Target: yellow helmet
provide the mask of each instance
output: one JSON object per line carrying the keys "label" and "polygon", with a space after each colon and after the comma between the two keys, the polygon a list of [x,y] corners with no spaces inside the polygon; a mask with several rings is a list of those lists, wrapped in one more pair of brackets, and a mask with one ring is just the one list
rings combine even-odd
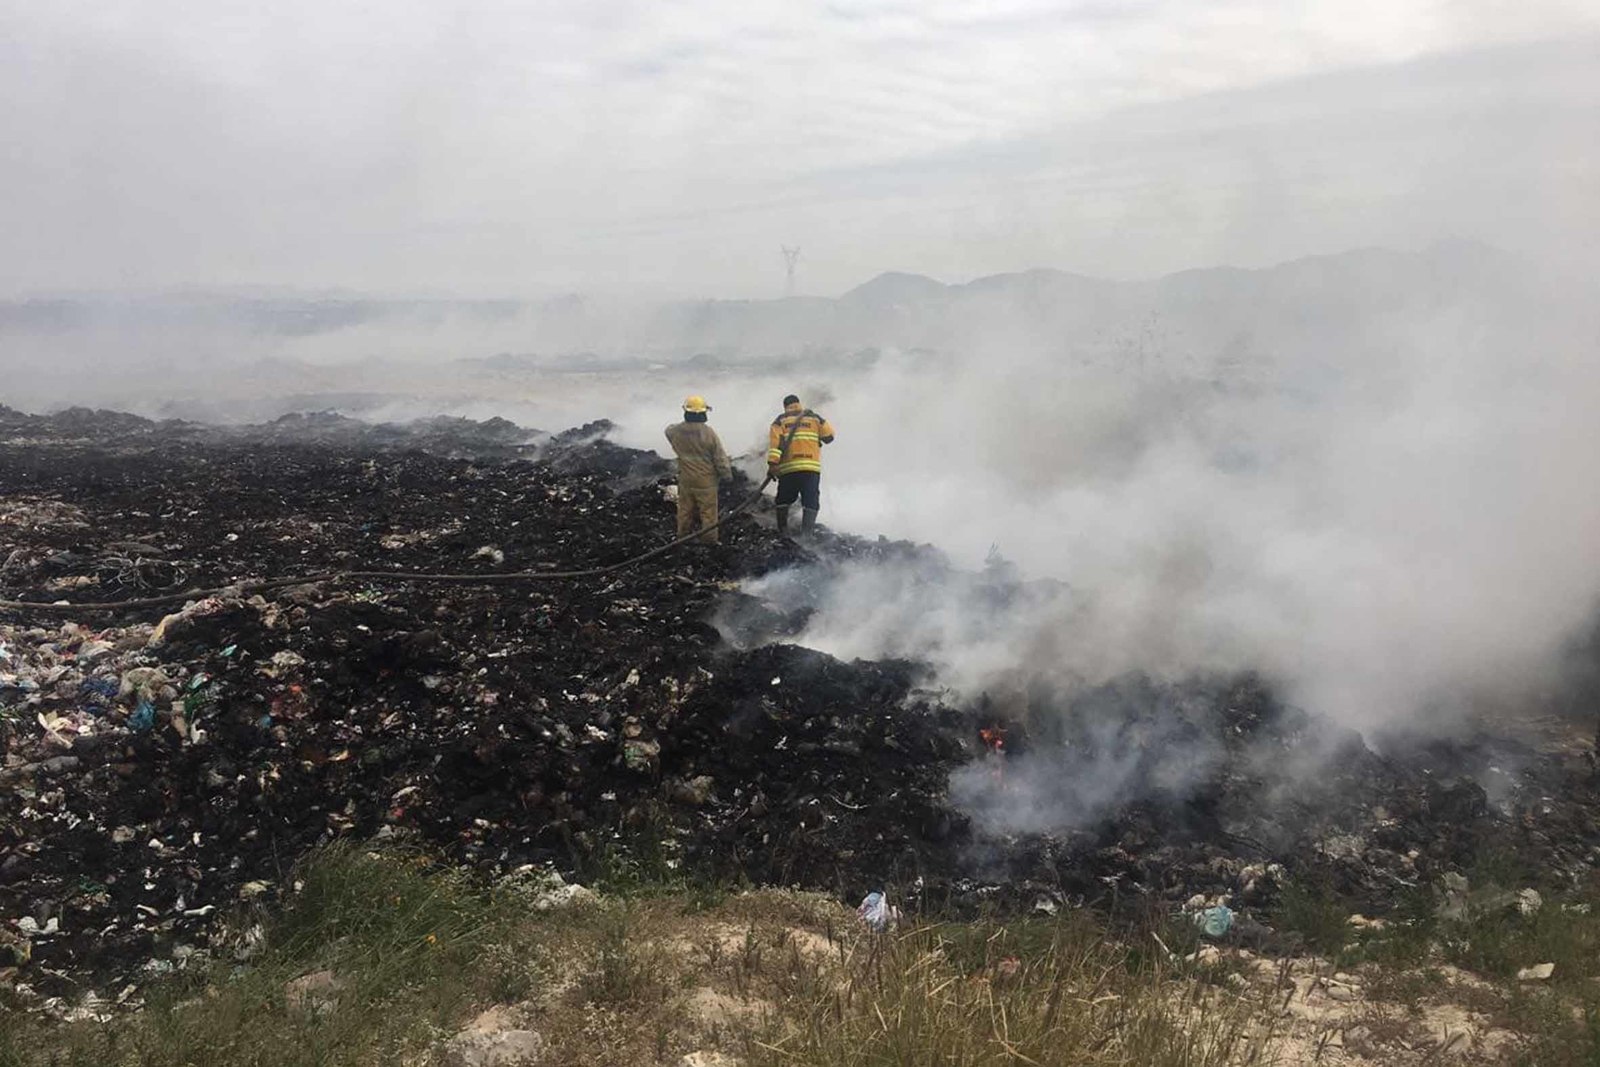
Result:
{"label": "yellow helmet", "polygon": [[683,402],[683,410],[687,412],[696,413],[703,413],[712,410],[702,396],[694,395],[686,398]]}

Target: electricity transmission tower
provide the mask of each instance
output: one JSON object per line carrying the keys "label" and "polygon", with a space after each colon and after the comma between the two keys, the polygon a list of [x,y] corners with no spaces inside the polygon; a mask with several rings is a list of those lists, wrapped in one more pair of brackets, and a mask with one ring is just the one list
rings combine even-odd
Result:
{"label": "electricity transmission tower", "polygon": [[799,247],[780,246],[785,263],[786,275],[786,296],[794,296],[796,265],[801,251]]}

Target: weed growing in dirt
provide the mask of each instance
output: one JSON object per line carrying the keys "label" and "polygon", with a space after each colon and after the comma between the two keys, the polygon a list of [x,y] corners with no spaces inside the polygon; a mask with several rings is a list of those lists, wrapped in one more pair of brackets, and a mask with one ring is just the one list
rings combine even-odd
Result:
{"label": "weed growing in dirt", "polygon": [[582,976],[580,987],[587,999],[604,1004],[625,1006],[657,1003],[664,998],[666,991],[661,973],[661,966],[654,954],[643,947],[644,939],[635,932],[630,907],[623,905],[605,910],[600,921],[593,968]]}
{"label": "weed growing in dirt", "polygon": [[1586,1003],[1577,1014],[1552,997],[1541,997],[1539,1007],[1529,1010],[1527,1021],[1530,1038],[1511,1058],[1511,1067],[1600,1067],[1600,1008],[1592,1002]]}
{"label": "weed growing in dirt", "polygon": [[1345,946],[1350,934],[1348,922],[1351,910],[1330,891],[1320,885],[1291,882],[1284,887],[1273,915],[1275,925],[1281,930],[1299,935],[1309,949],[1330,958],[1338,956]]}
{"label": "weed growing in dirt", "polygon": [[1080,914],[1051,920],[916,927],[899,935],[862,942],[846,962],[843,976],[802,1005],[789,1026],[749,1040],[744,1053],[750,1063],[766,1066],[823,1064],[857,1067],[934,1063],[979,1067],[1021,1063],[1056,1065],[1142,1064],[1193,1067],[1261,1062],[1271,1029],[1246,1001],[1201,984],[1172,982],[1173,971],[1134,962],[1128,951]]}
{"label": "weed growing in dirt", "polygon": [[1355,942],[1346,949],[1343,962],[1347,964],[1370,963],[1394,972],[1402,969],[1413,974],[1429,960],[1433,952],[1439,924],[1436,915],[1436,901],[1433,894],[1419,887],[1402,895],[1381,929],[1355,932]]}

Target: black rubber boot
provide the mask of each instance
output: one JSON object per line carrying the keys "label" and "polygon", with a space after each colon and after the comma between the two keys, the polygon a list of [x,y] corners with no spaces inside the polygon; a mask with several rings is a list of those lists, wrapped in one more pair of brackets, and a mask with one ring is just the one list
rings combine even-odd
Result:
{"label": "black rubber boot", "polygon": [[803,509],[802,514],[802,535],[808,537],[813,534],[818,512],[816,509]]}
{"label": "black rubber boot", "polygon": [[777,532],[781,535],[786,535],[787,531],[789,506],[777,506],[774,511]]}

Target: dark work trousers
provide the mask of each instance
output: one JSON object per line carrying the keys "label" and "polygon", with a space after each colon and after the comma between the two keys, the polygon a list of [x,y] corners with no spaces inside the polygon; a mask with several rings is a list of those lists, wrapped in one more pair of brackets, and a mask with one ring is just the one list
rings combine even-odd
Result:
{"label": "dark work trousers", "polygon": [[775,504],[779,507],[788,507],[799,497],[804,509],[814,511],[820,510],[820,472],[810,471],[798,471],[779,475]]}

